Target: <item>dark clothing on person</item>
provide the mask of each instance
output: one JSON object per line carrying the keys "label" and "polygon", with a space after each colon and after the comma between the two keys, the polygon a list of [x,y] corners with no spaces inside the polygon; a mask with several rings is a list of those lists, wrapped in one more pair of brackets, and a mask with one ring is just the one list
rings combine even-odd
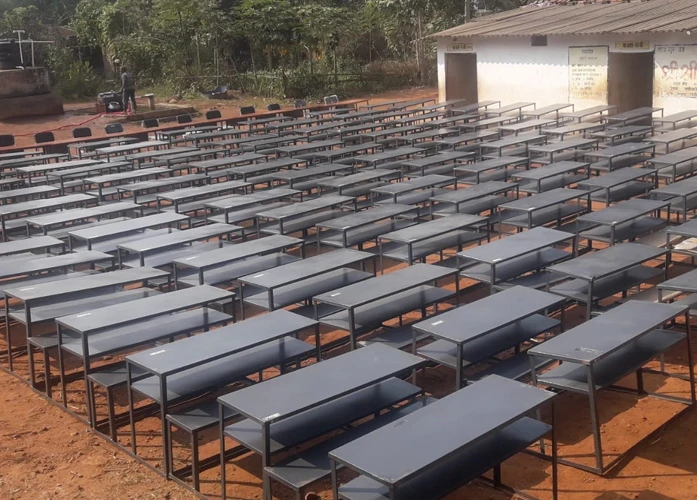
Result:
{"label": "dark clothing on person", "polygon": [[137,112],[137,107],[135,93],[135,84],[134,79],[131,73],[126,71],[121,76],[122,84],[121,88],[123,96],[123,102],[124,112],[127,111],[129,99],[131,103],[131,112]]}

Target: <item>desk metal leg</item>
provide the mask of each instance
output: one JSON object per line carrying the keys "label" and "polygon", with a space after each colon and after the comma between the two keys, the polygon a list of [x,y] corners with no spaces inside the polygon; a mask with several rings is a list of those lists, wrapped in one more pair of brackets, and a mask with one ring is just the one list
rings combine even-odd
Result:
{"label": "desk metal leg", "polygon": [[225,464],[225,444],[224,421],[225,421],[224,414],[224,408],[222,404],[218,404],[219,412],[219,430],[220,452],[220,466],[221,488],[221,500],[226,500],[226,475]]}
{"label": "desk metal leg", "polygon": [[596,388],[592,366],[587,366],[587,379],[589,390],[589,398],[590,406],[591,422],[594,440],[596,467],[599,473],[602,473],[603,469],[603,465],[602,448],[600,430],[600,424],[596,398]]}
{"label": "desk metal leg", "polygon": [[552,490],[553,500],[558,500],[558,471],[557,448],[556,423],[556,407],[554,399],[552,399],[551,406],[551,414],[552,436],[551,440],[552,454]]}

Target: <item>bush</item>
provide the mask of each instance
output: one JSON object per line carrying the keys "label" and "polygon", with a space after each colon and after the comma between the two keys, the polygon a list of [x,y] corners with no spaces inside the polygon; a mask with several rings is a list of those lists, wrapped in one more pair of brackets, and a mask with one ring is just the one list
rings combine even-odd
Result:
{"label": "bush", "polygon": [[54,91],[69,100],[84,97],[94,97],[99,91],[103,83],[102,79],[96,75],[91,66],[86,62],[75,60],[73,52],[69,49],[65,48],[50,48],[47,53],[45,59],[46,66],[49,70],[52,86]]}

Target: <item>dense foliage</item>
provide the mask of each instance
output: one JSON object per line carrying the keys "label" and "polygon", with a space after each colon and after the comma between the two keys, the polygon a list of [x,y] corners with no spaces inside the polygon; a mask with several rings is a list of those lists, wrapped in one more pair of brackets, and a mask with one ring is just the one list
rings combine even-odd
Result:
{"label": "dense foliage", "polygon": [[[463,23],[468,6],[472,15],[482,10],[501,10],[519,5],[526,0],[0,0],[0,35],[10,35],[13,29],[25,29],[27,37],[38,39],[49,35],[55,25],[71,27],[75,34],[71,49],[59,44],[46,55],[47,63],[60,66],[53,69],[55,78],[78,78],[85,72],[82,63],[68,64],[63,53],[70,49],[82,61],[89,48],[99,47],[103,56],[103,73],[108,78],[113,71],[115,58],[133,69],[141,85],[166,85],[178,91],[195,91],[228,83],[236,88],[261,94],[294,97],[368,90],[375,91],[385,87],[431,83],[435,75],[433,42],[423,38],[431,33]],[[71,87],[71,94],[80,90]]]}

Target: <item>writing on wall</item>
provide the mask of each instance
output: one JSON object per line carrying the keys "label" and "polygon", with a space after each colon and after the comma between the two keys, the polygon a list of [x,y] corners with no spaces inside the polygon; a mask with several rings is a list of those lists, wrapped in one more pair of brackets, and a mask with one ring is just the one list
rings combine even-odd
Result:
{"label": "writing on wall", "polygon": [[571,102],[584,101],[595,101],[606,102],[608,87],[607,83],[608,47],[604,46],[594,47],[569,47],[569,97]]}

